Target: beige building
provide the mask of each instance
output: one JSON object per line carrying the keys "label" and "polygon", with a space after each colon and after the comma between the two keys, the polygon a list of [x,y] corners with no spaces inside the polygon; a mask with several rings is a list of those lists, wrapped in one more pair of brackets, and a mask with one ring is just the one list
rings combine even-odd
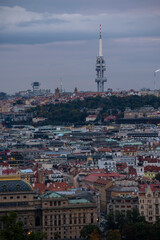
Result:
{"label": "beige building", "polygon": [[[17,212],[18,216],[18,220],[23,221],[26,233],[32,230],[35,231],[42,231],[47,233],[47,240],[54,239],[55,232],[59,234],[60,238],[70,239],[71,238],[79,238],[81,229],[86,225],[91,224],[97,224],[98,215],[97,200],[97,196],[81,197],[75,194],[71,195],[64,195],[54,192],[49,191],[42,195],[37,196],[29,184],[18,177],[14,178],[12,175],[12,179],[8,178],[4,180],[5,179],[0,179],[0,216],[1,216],[11,211]],[[0,224],[0,228],[3,226]]]}
{"label": "beige building", "polygon": [[107,205],[107,212],[108,214],[113,212],[114,214],[117,211],[119,211],[123,213],[124,214],[128,213],[126,212],[133,209],[134,208],[138,208],[138,197],[130,195],[128,195],[120,196],[122,195],[113,197],[112,198],[108,204]]}
{"label": "beige building", "polygon": [[140,185],[139,188],[139,211],[140,215],[145,217],[146,221],[149,222],[153,223],[160,218],[160,184],[152,184],[150,185]]}
{"label": "beige building", "polygon": [[61,238],[67,239],[72,238],[79,238],[81,229],[86,225],[93,224],[97,224],[97,208],[95,204],[96,203],[92,203],[86,199],[82,198],[68,198],[58,194],[54,192],[48,192],[42,196],[42,207],[43,211],[42,224],[43,232],[47,232],[48,239],[54,239],[54,232],[58,232]]}

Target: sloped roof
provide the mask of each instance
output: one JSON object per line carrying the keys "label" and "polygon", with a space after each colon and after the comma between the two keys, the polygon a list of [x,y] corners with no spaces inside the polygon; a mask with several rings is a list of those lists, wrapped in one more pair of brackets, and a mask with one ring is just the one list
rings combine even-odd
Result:
{"label": "sloped roof", "polygon": [[21,192],[32,191],[32,187],[26,182],[22,180],[4,180],[0,181],[0,192]]}
{"label": "sloped roof", "polygon": [[140,185],[139,186],[139,192],[146,192],[147,188],[150,187],[152,191],[160,191],[160,184],[142,184]]}

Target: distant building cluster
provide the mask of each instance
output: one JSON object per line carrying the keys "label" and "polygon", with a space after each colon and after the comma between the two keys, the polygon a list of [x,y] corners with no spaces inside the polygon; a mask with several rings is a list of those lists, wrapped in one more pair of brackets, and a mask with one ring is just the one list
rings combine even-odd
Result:
{"label": "distant building cluster", "polygon": [[[26,111],[37,106],[52,104],[66,103],[77,99],[82,100],[87,97],[108,97],[113,95],[117,96],[142,95],[143,91],[137,92],[132,90],[127,92],[114,92],[110,90],[106,92],[97,93],[93,92],[84,92],[65,93],[57,90],[55,94],[51,94],[42,96],[37,94],[29,97],[23,97],[11,96],[0,101],[0,129],[1,133],[0,138],[0,217],[10,211],[15,211],[18,215],[18,219],[23,221],[26,232],[43,230],[47,235],[47,240],[55,239],[56,233],[62,239],[79,239],[84,226],[91,224],[100,226],[102,231],[101,222],[104,221],[103,214],[116,213],[114,212],[119,211],[125,215],[129,210],[136,209],[139,211],[140,215],[145,217],[146,221],[150,223],[154,223],[160,218],[160,151],[160,125],[147,122],[150,118],[155,119],[159,118],[159,109],[148,106],[133,110],[127,107],[124,112],[124,118],[125,122],[118,123],[112,109],[109,109],[110,114],[104,119],[104,123],[95,124],[98,115],[102,110],[102,108],[86,108],[87,115],[84,125],[74,126],[60,126],[44,125],[45,118],[42,116],[35,116],[34,112]],[[147,120],[142,123],[130,121],[139,119]],[[32,124],[22,124],[24,120],[31,120]],[[4,228],[0,222],[0,229]],[[34,91],[38,91],[37,87]]]}
{"label": "distant building cluster", "polygon": [[26,231],[42,231],[46,233],[48,240],[53,239],[57,231],[61,239],[80,238],[80,233],[84,226],[91,224],[99,225],[101,221],[101,212],[114,213],[118,210],[125,215],[128,210],[138,209],[140,215],[145,217],[146,221],[153,223],[160,217],[160,202],[159,198],[160,190],[160,183],[157,177],[160,173],[160,129],[159,125],[145,124],[138,125],[134,124],[111,124],[107,126],[100,125],[98,126],[92,125],[91,129],[89,125],[79,127],[51,126],[44,126],[34,127],[30,125],[15,125],[10,128],[1,127],[0,150],[0,216],[10,211],[14,211],[18,213],[18,219],[24,221],[24,227]]}

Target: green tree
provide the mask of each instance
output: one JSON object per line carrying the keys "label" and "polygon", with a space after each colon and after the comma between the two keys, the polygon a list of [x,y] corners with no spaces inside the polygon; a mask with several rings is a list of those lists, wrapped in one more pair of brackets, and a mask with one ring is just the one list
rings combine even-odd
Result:
{"label": "green tree", "polygon": [[[151,240],[151,239],[153,240],[154,238],[153,229],[153,225],[152,225],[148,223],[142,222],[143,223],[139,222],[135,224],[136,230],[135,234],[136,238],[136,240]],[[129,240],[128,238],[127,240]]]}
{"label": "green tree", "polygon": [[115,222],[113,213],[109,213],[108,215],[107,213],[106,220],[107,220],[106,225],[106,230],[115,229],[116,227],[116,223]]}
{"label": "green tree", "polygon": [[27,240],[43,240],[46,236],[46,234],[41,232],[35,232],[31,231],[30,234],[26,234],[28,235],[24,238]]}
{"label": "green tree", "polygon": [[101,240],[101,235],[97,229],[94,229],[92,233],[91,232],[89,240]]}
{"label": "green tree", "polygon": [[61,238],[60,237],[60,234],[57,232],[54,233],[54,238],[57,239]]}
{"label": "green tree", "polygon": [[120,231],[116,229],[117,230],[111,230],[113,229],[109,230],[108,235],[107,233],[107,238],[105,239],[110,240],[121,240],[121,236]]}
{"label": "green tree", "polygon": [[126,224],[133,224],[139,222],[145,222],[145,217],[142,216],[141,217],[137,208],[133,208],[132,210],[127,211],[126,218]]}
{"label": "green tree", "polygon": [[122,233],[123,239],[128,240],[136,240],[136,226],[134,225],[127,225],[123,228]]}
{"label": "green tree", "polygon": [[89,239],[91,235],[93,232],[93,231],[97,230],[96,231],[99,235],[101,232],[97,225],[88,225],[84,226],[80,232],[80,236],[86,239]]}
{"label": "green tree", "polygon": [[126,219],[124,214],[122,212],[118,211],[115,212],[115,217],[116,229],[122,230],[126,223]]}
{"label": "green tree", "polygon": [[46,235],[41,232],[37,232],[29,231],[27,234],[24,229],[24,225],[22,221],[17,221],[17,214],[14,212],[10,212],[7,216],[7,214],[1,217],[0,220],[3,224],[3,228],[4,229],[0,230],[0,240],[43,240]]}
{"label": "green tree", "polygon": [[0,219],[3,224],[3,230],[0,231],[0,239],[3,240],[24,240],[25,238],[24,232],[23,223],[22,221],[16,221],[17,219],[17,214],[14,212],[10,212],[9,215],[5,215],[0,218],[2,219]]}

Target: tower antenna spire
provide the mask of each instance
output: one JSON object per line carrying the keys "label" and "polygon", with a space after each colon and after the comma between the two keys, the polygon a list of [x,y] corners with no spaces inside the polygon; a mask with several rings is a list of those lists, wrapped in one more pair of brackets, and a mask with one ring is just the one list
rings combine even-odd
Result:
{"label": "tower antenna spire", "polygon": [[101,27],[101,23],[100,26],[100,38],[102,38]]}
{"label": "tower antenna spire", "polygon": [[102,56],[102,36],[101,27],[101,23],[100,25],[100,30],[99,43],[99,57]]}

